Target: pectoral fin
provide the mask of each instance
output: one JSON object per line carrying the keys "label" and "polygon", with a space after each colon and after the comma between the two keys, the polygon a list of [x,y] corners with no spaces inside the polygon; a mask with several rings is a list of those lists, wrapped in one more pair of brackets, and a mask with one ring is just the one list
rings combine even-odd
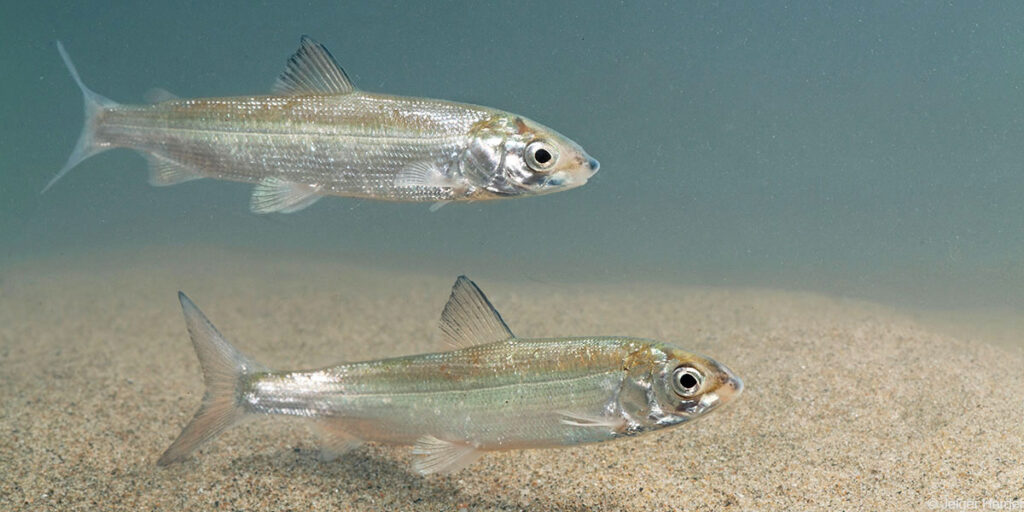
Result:
{"label": "pectoral fin", "polygon": [[204,178],[204,177],[198,170],[188,167],[168,158],[154,154],[146,154],[149,165],[149,184],[155,186],[168,186]]}
{"label": "pectoral fin", "polygon": [[444,170],[437,166],[434,162],[423,161],[413,163],[407,166],[398,172],[393,180],[396,187],[417,187],[434,188],[451,187],[455,184],[445,175]]}
{"label": "pectoral fin", "polygon": [[451,202],[452,201],[438,201],[434,203],[429,207],[429,211],[432,213],[437,211]]}
{"label": "pectoral fin", "polygon": [[425,435],[417,440],[411,452],[417,456],[413,463],[413,469],[423,476],[434,473],[447,474],[455,472],[468,466],[482,456],[483,452],[473,445],[467,442],[455,442],[442,440],[430,435]]}
{"label": "pectoral fin", "polygon": [[625,420],[619,417],[602,416],[574,413],[567,411],[557,411],[560,416],[562,424],[580,427],[587,427],[604,429],[608,429],[614,431],[619,431],[625,424]]}
{"label": "pectoral fin", "polygon": [[292,213],[303,209],[311,205],[321,198],[320,191],[321,186],[290,182],[279,178],[265,178],[254,188],[250,203],[251,211],[258,214],[277,212],[284,213]]}

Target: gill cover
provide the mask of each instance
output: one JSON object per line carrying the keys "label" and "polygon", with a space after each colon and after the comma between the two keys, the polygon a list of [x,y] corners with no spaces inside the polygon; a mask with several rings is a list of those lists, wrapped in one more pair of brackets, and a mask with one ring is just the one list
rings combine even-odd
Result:
{"label": "gill cover", "polygon": [[[725,366],[709,358],[683,351],[672,346],[658,343],[647,346],[631,354],[623,363],[627,373],[619,393],[619,406],[628,423],[624,431],[625,435],[634,435],[649,431],[678,425],[699,418],[739,395],[743,387],[742,381]],[[677,380],[681,374],[691,376],[696,385],[683,387]],[[691,384],[688,378],[683,384]]]}
{"label": "gill cover", "polygon": [[507,165],[508,156],[505,144],[511,135],[509,119],[505,116],[498,116],[481,122],[474,126],[470,133],[470,143],[459,159],[457,168],[463,179],[473,187],[485,190],[497,195],[515,195],[517,191],[508,180],[504,172]]}

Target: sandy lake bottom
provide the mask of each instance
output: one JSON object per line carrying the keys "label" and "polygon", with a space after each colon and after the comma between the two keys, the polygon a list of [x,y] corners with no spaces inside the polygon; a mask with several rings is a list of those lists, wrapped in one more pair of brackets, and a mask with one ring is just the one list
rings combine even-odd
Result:
{"label": "sandy lake bottom", "polygon": [[666,432],[596,446],[489,454],[467,469],[447,477],[422,478],[410,472],[408,449],[369,445],[329,463],[320,459],[315,436],[299,422],[253,421],[227,432],[184,463],[159,469],[154,462],[194,412],[204,390],[174,292],[184,289],[230,341],[260,362],[286,369],[444,349],[435,324],[455,276],[382,271],[319,259],[234,258],[230,251],[199,248],[187,261],[177,261],[158,252],[94,256],[70,265],[71,258],[15,263],[0,272],[0,508],[20,510],[491,510],[591,510],[946,509],[971,501],[1018,510],[1024,497],[1024,358],[1018,350],[942,334],[881,305],[808,293],[755,289],[521,283],[475,278],[516,334],[532,337],[627,334],[671,341],[724,362],[743,378],[747,387],[741,399],[695,423]]}

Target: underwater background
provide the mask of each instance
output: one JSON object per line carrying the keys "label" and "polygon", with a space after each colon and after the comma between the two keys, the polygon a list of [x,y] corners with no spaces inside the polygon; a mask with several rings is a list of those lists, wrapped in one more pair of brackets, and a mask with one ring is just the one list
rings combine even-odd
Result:
{"label": "underwater background", "polygon": [[[802,289],[880,300],[899,306],[963,311],[1003,310],[1011,321],[1024,310],[1024,60],[1024,5],[1017,3],[930,2],[638,3],[561,1],[481,4],[474,2],[133,3],[42,2],[10,6],[0,23],[0,55],[5,71],[0,150],[3,256],[13,260],[84,251],[159,246],[170,252],[198,243],[288,254],[297,252],[449,274],[492,275],[548,282],[642,280]],[[266,92],[304,33],[328,46],[358,87],[365,90],[466,101],[522,113],[571,137],[602,162],[601,172],[582,189],[538,198],[448,206],[433,214],[423,205],[332,198],[296,215],[259,217],[246,210],[250,186],[204,180],[163,189],[147,186],[145,159],[126,149],[102,154],[83,163],[43,196],[38,192],[66,159],[82,127],[81,97],[56,52],[54,40],[63,40],[88,86],[117,102],[138,103],[149,88],[162,87],[182,97],[239,95]]]}
{"label": "underwater background", "polygon": [[[1024,2],[320,2],[41,2],[7,4],[0,22],[0,403],[0,510],[1011,510],[1024,503],[1024,9]],[[371,443],[334,461],[322,460],[319,439],[293,422],[259,421],[227,431],[182,463],[160,469],[154,463],[192,416],[203,394],[202,378],[174,293],[185,290],[238,349],[275,368],[293,369],[443,350],[436,320],[459,273],[476,280],[518,336],[631,335],[670,342],[729,365],[747,384],[740,399],[697,423],[634,439],[569,448],[488,453],[471,467],[445,478],[424,478],[410,472],[410,450]],[[250,185],[203,179],[160,189],[148,186],[146,161],[131,150],[108,151],[83,162],[44,194],[38,193],[64,163],[82,129],[82,97],[55,49],[62,40],[87,86],[116,102],[141,103],[145,91],[158,86],[185,98],[267,93],[305,33],[326,45],[361,90],[475,103],[520,114],[569,136],[601,163],[600,172],[581,188],[546,196],[441,207],[329,197],[298,213],[258,216],[249,212]]]}

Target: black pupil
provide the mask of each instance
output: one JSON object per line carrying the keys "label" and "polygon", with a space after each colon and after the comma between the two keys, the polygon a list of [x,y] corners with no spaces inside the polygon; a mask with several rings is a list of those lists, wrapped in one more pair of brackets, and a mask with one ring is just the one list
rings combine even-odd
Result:
{"label": "black pupil", "polygon": [[696,377],[689,373],[682,373],[679,377],[679,383],[683,389],[690,389],[696,387],[698,383]]}
{"label": "black pupil", "polygon": [[535,161],[541,164],[544,164],[550,161],[552,157],[549,151],[545,149],[541,148],[536,151],[534,155]]}

